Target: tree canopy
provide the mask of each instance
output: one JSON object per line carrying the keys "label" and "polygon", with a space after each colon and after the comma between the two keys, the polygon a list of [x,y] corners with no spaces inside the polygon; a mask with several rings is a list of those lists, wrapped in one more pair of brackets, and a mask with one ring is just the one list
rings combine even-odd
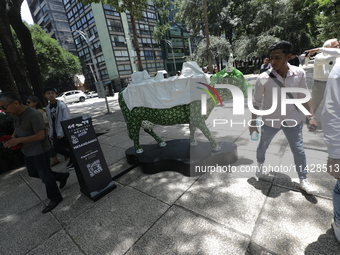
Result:
{"label": "tree canopy", "polygon": [[44,85],[51,85],[65,89],[69,89],[73,87],[73,78],[75,74],[80,73],[81,69],[79,58],[70,53],[61,47],[56,40],[50,37],[39,25],[36,24],[29,27],[34,45],[43,80]]}

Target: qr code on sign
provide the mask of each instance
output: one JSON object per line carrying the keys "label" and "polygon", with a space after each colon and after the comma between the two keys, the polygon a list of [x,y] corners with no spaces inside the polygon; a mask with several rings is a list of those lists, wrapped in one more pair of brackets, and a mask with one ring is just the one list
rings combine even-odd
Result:
{"label": "qr code on sign", "polygon": [[86,165],[90,175],[90,177],[92,177],[97,174],[101,172],[102,171],[103,171],[102,167],[99,160],[97,160],[91,163]]}

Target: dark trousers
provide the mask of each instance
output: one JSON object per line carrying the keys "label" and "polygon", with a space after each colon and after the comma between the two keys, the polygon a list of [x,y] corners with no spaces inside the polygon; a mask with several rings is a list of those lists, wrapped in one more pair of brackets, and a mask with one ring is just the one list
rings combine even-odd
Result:
{"label": "dark trousers", "polygon": [[58,153],[69,158],[70,158],[70,153],[68,149],[67,148],[65,138],[64,136],[63,138],[59,139],[58,140],[56,136],[53,136],[53,147],[56,153]]}
{"label": "dark trousers", "polygon": [[56,181],[60,181],[67,173],[60,172],[56,172],[52,171],[50,167],[50,163],[49,152],[47,152],[34,156],[24,156],[24,159],[29,176],[36,178],[40,178],[45,185],[46,189],[47,196],[50,200],[54,200],[62,198],[61,194],[57,185]]}

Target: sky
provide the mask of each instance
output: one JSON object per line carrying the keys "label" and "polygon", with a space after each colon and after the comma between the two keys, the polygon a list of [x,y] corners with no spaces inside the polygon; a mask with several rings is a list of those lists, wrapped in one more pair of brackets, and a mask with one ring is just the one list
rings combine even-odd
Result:
{"label": "sky", "polygon": [[22,20],[26,21],[28,24],[32,24],[34,23],[30,12],[28,6],[27,1],[25,0],[24,1],[21,7],[21,14]]}

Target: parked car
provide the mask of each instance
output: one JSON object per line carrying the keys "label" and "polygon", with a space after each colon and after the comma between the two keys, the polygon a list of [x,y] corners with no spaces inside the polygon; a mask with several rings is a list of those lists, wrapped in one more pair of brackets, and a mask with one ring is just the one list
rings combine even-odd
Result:
{"label": "parked car", "polygon": [[67,91],[62,93],[57,96],[57,99],[62,101],[66,103],[80,102],[84,102],[86,98],[86,96],[84,92],[80,90],[73,90],[71,91]]}
{"label": "parked car", "polygon": [[89,91],[91,92],[86,92],[86,96],[87,98],[91,98],[98,97],[98,93],[94,91]]}

